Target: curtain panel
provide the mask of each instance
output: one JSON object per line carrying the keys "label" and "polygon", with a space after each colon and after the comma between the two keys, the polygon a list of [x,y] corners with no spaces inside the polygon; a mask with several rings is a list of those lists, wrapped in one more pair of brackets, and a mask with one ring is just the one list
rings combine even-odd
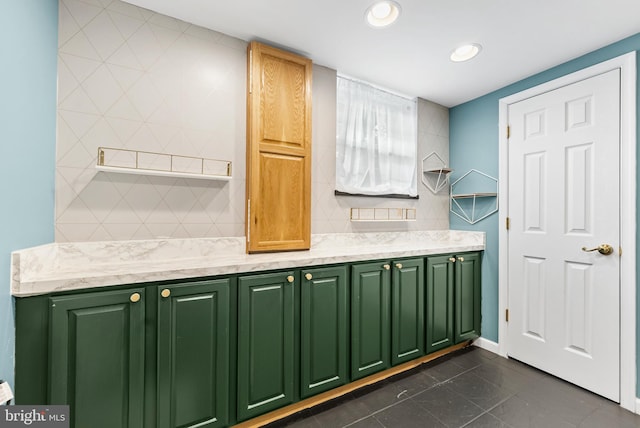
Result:
{"label": "curtain panel", "polygon": [[362,82],[339,76],[337,82],[337,128],[336,151],[336,190],[343,193],[370,195],[406,195],[412,197],[417,196],[417,104],[415,99],[409,99],[383,90]]}

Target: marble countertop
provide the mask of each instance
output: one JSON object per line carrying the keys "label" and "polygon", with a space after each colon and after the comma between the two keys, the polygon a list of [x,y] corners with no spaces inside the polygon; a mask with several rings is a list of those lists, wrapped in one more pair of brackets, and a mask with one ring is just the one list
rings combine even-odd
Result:
{"label": "marble countertop", "polygon": [[252,254],[245,254],[245,237],[91,242],[49,244],[13,252],[11,256],[11,292],[16,298],[71,290],[168,280],[195,278],[228,274],[253,272],[361,261],[484,250],[485,244],[485,232],[443,230],[437,231],[326,234],[312,236],[311,250],[304,251]]}

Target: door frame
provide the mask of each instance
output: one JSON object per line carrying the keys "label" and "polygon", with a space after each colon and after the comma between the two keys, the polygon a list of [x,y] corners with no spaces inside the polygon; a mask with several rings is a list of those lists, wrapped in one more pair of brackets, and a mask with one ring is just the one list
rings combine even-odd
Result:
{"label": "door frame", "polygon": [[[640,412],[640,399],[636,399],[636,210],[636,51],[628,53],[503,98],[499,99],[499,191],[499,224],[506,225],[508,214],[508,147],[507,130],[509,105],[615,69],[621,70],[620,152],[620,247],[624,250],[620,262],[620,406],[633,412]],[[508,233],[505,227],[499,226],[499,313],[499,338],[498,351],[500,355],[506,357],[508,348],[507,323],[504,315],[508,307],[508,264],[509,258]]]}

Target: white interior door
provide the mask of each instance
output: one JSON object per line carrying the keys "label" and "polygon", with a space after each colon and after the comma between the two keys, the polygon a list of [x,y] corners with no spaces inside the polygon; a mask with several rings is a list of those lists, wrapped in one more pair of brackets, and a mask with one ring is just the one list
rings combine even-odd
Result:
{"label": "white interior door", "polygon": [[[615,401],[620,399],[620,262],[619,256],[620,230],[619,162],[620,138],[620,70],[614,70],[510,105],[508,115],[510,134],[508,151],[509,173],[508,211],[511,225],[508,235],[508,355]],[[613,250],[607,255],[608,248],[600,247],[602,251],[587,251],[608,244]]]}

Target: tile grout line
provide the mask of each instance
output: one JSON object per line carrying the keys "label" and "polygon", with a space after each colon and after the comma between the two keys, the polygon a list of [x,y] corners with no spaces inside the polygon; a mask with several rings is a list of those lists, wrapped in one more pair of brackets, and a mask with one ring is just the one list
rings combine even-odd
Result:
{"label": "tile grout line", "polygon": [[[476,368],[482,364],[478,364],[480,365],[475,366],[457,374],[445,380],[436,383],[428,388],[416,393],[406,397],[401,400],[386,406],[375,411],[366,416],[364,416],[346,425],[343,425],[342,428],[346,428],[358,423],[370,417],[380,413],[392,407],[402,403],[418,395],[437,387],[444,385],[448,383],[452,380]],[[432,414],[438,421],[442,423],[439,419]],[[424,409],[427,411],[429,409]]]}

